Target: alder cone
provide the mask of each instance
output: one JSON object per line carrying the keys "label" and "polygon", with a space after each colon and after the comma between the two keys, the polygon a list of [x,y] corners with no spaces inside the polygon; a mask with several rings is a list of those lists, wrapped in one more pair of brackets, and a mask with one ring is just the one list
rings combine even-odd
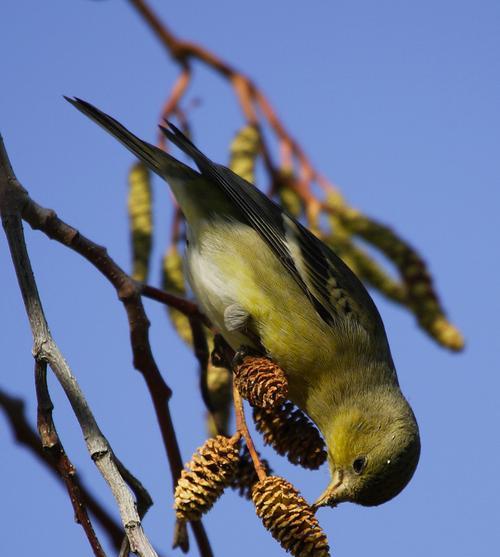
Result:
{"label": "alder cone", "polygon": [[234,383],[240,394],[244,398],[254,407],[270,409],[280,405],[286,400],[288,393],[288,383],[285,375],[282,369],[268,358],[257,356],[245,356],[233,367],[234,377]]}
{"label": "alder cone", "polygon": [[265,444],[271,445],[280,455],[286,456],[291,463],[310,469],[317,469],[325,462],[327,455],[324,442],[318,430],[309,418],[291,402],[287,402],[280,407],[269,410],[254,408],[253,416],[256,428],[263,436]]}
{"label": "alder cone", "polygon": [[239,458],[239,436],[228,438],[220,435],[207,440],[197,451],[181,473],[175,491],[175,497],[174,506],[177,518],[182,521],[197,520],[210,509],[223,492],[224,488],[228,486],[235,475]]}
{"label": "alder cone", "polygon": [[297,557],[326,557],[330,556],[328,541],[317,520],[312,509],[291,483],[278,476],[269,476],[255,484],[252,493],[252,499],[255,505],[257,515],[262,519],[264,525],[285,550]]}

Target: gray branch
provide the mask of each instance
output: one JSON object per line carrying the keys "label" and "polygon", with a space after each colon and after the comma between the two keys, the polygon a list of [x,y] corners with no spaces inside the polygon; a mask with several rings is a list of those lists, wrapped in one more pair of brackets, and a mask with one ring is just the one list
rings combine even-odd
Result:
{"label": "gray branch", "polygon": [[132,494],[118,469],[111,447],[99,428],[82,391],[68,364],[51,335],[44,313],[26,246],[21,218],[22,202],[25,191],[16,179],[0,135],[0,209],[3,225],[8,242],[20,289],[22,294],[34,341],[33,354],[38,362],[47,362],[59,381],[69,400],[80,426],[91,457],[109,486],[117,503],[124,528],[132,551],[142,557],[156,557],[157,555],[143,531],[139,514]]}

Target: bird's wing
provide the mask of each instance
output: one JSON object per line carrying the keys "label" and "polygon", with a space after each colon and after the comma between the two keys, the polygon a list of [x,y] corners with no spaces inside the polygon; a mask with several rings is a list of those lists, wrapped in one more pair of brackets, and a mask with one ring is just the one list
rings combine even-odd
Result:
{"label": "bird's wing", "polygon": [[355,322],[372,335],[385,337],[384,327],[376,306],[360,281],[342,260],[306,228],[284,211],[257,188],[224,166],[213,163],[179,130],[170,123],[169,128],[161,127],[167,138],[193,159],[203,176],[222,189],[240,211],[247,223],[255,229],[275,254],[287,271],[304,292],[322,319],[331,326],[337,326],[346,321]]}

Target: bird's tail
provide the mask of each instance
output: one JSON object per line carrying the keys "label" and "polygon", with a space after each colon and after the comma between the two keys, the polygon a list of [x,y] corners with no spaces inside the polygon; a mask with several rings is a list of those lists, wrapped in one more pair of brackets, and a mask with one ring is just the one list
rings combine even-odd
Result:
{"label": "bird's tail", "polygon": [[86,101],[76,98],[70,98],[65,96],[64,98],[76,108],[107,131],[143,162],[153,171],[165,178],[171,175],[179,175],[184,172],[192,176],[193,170],[176,159],[155,146],[144,141],[133,134],[116,120],[98,109]]}

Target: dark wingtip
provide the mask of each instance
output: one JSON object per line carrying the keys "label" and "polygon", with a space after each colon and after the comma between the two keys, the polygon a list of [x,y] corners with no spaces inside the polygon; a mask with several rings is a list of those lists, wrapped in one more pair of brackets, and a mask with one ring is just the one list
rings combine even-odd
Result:
{"label": "dark wingtip", "polygon": [[161,124],[158,126],[162,132],[170,141],[174,142],[175,136],[175,135],[171,130],[164,126],[162,126]]}
{"label": "dark wingtip", "polygon": [[91,104],[77,97],[72,97],[64,95],[63,94],[63,98],[67,101],[72,104],[79,104],[88,105]]}
{"label": "dark wingtip", "polygon": [[194,143],[174,124],[170,121],[164,118],[164,122],[168,125],[166,127],[159,125],[159,126],[162,131],[167,137],[167,138],[175,143],[174,138],[178,141],[181,141],[186,144],[192,147],[198,151],[198,149]]}
{"label": "dark wingtip", "polygon": [[68,102],[81,111],[84,109],[100,112],[100,111],[90,103],[84,100],[77,97],[71,97],[64,95],[63,94],[63,98]]}
{"label": "dark wingtip", "polygon": [[164,119],[164,122],[168,125],[166,126],[172,130],[170,131],[172,131],[179,135],[184,136],[184,135],[181,130],[170,121],[166,119]]}

